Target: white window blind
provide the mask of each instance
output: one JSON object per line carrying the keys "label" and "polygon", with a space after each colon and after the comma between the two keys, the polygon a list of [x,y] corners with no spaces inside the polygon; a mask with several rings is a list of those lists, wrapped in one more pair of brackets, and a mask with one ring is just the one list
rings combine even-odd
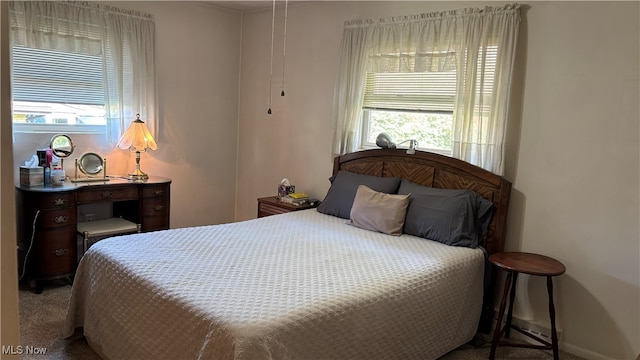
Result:
{"label": "white window blind", "polygon": [[96,105],[105,105],[102,61],[102,57],[98,55],[90,55],[32,48],[20,46],[12,46],[13,62],[13,81],[12,85],[13,99],[17,101]]}
{"label": "white window blind", "polygon": [[[417,111],[430,112],[441,112],[452,113],[454,109],[454,103],[457,90],[456,69],[452,69],[445,71],[403,72],[367,72],[365,83],[363,108],[368,109]],[[497,46],[489,46],[478,51],[477,56],[485,61],[477,61],[477,77],[474,83],[478,94],[492,93],[496,64]]]}
{"label": "white window blind", "polygon": [[405,110],[435,112],[453,112],[456,89],[456,76],[455,71],[442,72],[378,73],[368,72],[366,76],[364,101],[362,106],[366,109]]}

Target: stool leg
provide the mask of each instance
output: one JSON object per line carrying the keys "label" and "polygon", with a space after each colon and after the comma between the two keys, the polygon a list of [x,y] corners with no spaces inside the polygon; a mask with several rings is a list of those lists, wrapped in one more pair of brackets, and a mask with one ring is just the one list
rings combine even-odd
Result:
{"label": "stool leg", "polygon": [[510,286],[512,277],[512,272],[509,271],[507,275],[504,287],[503,295],[501,301],[497,322],[494,332],[489,359],[492,360],[494,359],[497,345],[500,339],[502,331],[501,326],[502,328],[502,320],[506,304],[506,300],[509,293]]}
{"label": "stool leg", "polygon": [[87,231],[83,232],[83,254],[87,252],[89,245],[88,247],[89,236]]}
{"label": "stool leg", "polygon": [[553,289],[552,276],[547,276],[547,285],[549,300],[549,310],[551,326],[552,334],[552,345],[554,360],[559,360],[559,354],[558,343],[557,332],[555,324],[555,309],[553,299]]}
{"label": "stool leg", "polygon": [[512,278],[512,280],[510,292],[510,297],[509,306],[505,328],[505,337],[509,339],[510,333],[510,331],[512,323],[512,318],[514,303],[516,292],[516,284],[518,276],[518,272],[514,272]]}

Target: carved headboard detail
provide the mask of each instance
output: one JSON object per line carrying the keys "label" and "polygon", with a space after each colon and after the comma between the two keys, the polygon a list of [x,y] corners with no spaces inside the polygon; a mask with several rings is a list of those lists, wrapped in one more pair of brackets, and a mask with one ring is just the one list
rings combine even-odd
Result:
{"label": "carved headboard detail", "polygon": [[339,156],[334,159],[333,175],[342,170],[363,174],[385,177],[400,177],[425,186],[449,189],[467,189],[475,191],[494,204],[494,213],[488,232],[482,240],[482,244],[489,254],[502,251],[504,246],[507,216],[512,184],[500,176],[461,160],[437,154],[417,150],[415,154],[408,154],[402,149],[376,149],[362,151]]}

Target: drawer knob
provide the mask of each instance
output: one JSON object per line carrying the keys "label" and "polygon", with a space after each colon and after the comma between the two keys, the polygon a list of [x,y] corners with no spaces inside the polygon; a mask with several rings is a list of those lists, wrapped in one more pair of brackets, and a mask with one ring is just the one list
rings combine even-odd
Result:
{"label": "drawer knob", "polygon": [[63,249],[59,249],[53,250],[53,253],[57,256],[64,256],[68,255],[69,251],[69,249],[67,248],[61,248]]}
{"label": "drawer knob", "polygon": [[156,196],[160,196],[164,195],[164,190],[156,190],[155,193]]}
{"label": "drawer knob", "polygon": [[154,207],[155,211],[160,211],[164,209],[164,205],[157,205]]}
{"label": "drawer knob", "polygon": [[66,223],[69,219],[69,217],[67,216],[62,216],[62,215],[53,218],[53,222],[57,224]]}
{"label": "drawer knob", "polygon": [[59,199],[54,199],[52,202],[54,206],[61,206],[65,205],[66,201],[66,199],[62,198],[57,198]]}
{"label": "drawer knob", "polygon": [[106,191],[102,192],[102,197],[105,198],[110,198],[112,196],[112,192],[110,191]]}

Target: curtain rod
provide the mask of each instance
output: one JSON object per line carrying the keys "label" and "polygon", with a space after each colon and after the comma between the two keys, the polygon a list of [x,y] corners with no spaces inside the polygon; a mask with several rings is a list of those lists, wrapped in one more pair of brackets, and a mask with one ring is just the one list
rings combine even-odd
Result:
{"label": "curtain rod", "polygon": [[472,14],[481,14],[499,12],[514,10],[518,11],[521,5],[517,3],[512,3],[502,6],[495,7],[487,6],[483,8],[464,8],[455,10],[435,11],[437,12],[424,13],[413,15],[397,16],[374,19],[370,19],[348,20],[344,22],[345,28],[383,24],[387,24],[407,22],[416,22],[423,21],[427,19],[441,19],[463,15]]}
{"label": "curtain rod", "polygon": [[85,1],[65,0],[64,2],[60,1],[60,3],[64,3],[68,4],[72,6],[110,13],[112,14],[128,16],[153,21],[154,18],[152,14],[146,13],[140,11],[123,9],[114,6],[103,4],[98,3],[91,1]]}

